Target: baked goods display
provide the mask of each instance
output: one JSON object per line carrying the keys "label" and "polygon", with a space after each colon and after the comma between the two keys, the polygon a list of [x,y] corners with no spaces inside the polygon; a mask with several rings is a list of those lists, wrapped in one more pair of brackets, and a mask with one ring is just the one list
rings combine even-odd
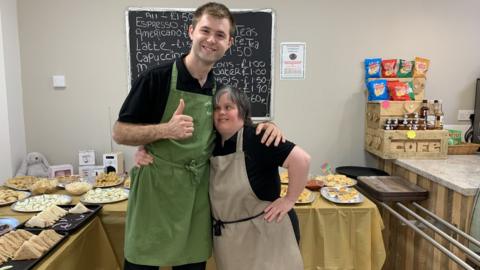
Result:
{"label": "baked goods display", "polygon": [[7,205],[23,199],[31,195],[29,192],[12,190],[10,189],[3,189],[1,190],[0,191],[0,206]]}
{"label": "baked goods display", "polygon": [[[304,189],[297,199],[296,204],[304,204],[313,202],[315,199],[315,194],[308,190],[309,189]],[[280,197],[284,197],[287,194],[288,186],[282,186],[281,189]]]}
{"label": "baked goods display", "polygon": [[119,176],[114,172],[109,172],[108,174],[102,173],[97,176],[96,179],[94,186],[95,187],[110,187],[118,185],[122,183],[123,182],[123,178]]}
{"label": "baked goods display", "polygon": [[50,179],[42,178],[40,179],[39,179],[29,186],[30,191],[35,195],[41,194],[52,193],[56,191],[57,181],[56,179]]}
{"label": "baked goods display", "polygon": [[11,206],[12,210],[20,212],[37,212],[41,211],[45,209],[51,205],[64,205],[68,204],[72,201],[71,197],[67,195],[53,194],[43,194],[45,195],[40,195],[29,197],[23,200],[18,201]]}
{"label": "baked goods display", "polygon": [[44,210],[39,213],[28,220],[25,224],[26,227],[34,227],[43,228],[51,226],[58,220],[69,212],[55,205],[51,205]]}
{"label": "baked goods display", "polygon": [[337,203],[342,203],[346,204],[351,203],[358,203],[363,202],[364,198],[363,197],[358,191],[353,188],[349,187],[342,187],[338,188],[334,187],[325,187],[321,189],[321,195],[328,200]]}
{"label": "baked goods display", "polygon": [[80,198],[81,203],[82,202],[89,203],[109,203],[116,202],[128,199],[128,194],[129,194],[128,190],[127,190],[123,188],[106,188],[104,189],[98,188],[89,191]]}
{"label": "baked goods display", "polygon": [[58,186],[63,187],[68,184],[75,182],[81,181],[81,179],[80,175],[70,175],[68,176],[57,176],[56,179],[58,182]]}
{"label": "baked goods display", "polygon": [[35,182],[39,179],[38,178],[33,176],[16,176],[18,177],[11,178],[7,180],[6,179],[5,186],[18,190],[28,191],[30,186]]}
{"label": "baked goods display", "polygon": [[327,187],[350,187],[356,185],[356,180],[346,177],[348,176],[337,174],[331,174],[329,175],[323,176],[319,176],[315,177],[315,179],[323,181]]}
{"label": "baked goods display", "polygon": [[0,237],[0,264],[6,263],[9,259],[16,260],[23,260],[38,259],[64,237],[53,230],[43,230],[37,235],[25,230],[20,229],[18,230],[12,231]]}
{"label": "baked goods display", "polygon": [[89,183],[85,182],[81,181],[83,182],[75,182],[68,184],[65,186],[65,190],[69,193],[73,195],[81,195],[87,192],[92,189],[92,185]]}

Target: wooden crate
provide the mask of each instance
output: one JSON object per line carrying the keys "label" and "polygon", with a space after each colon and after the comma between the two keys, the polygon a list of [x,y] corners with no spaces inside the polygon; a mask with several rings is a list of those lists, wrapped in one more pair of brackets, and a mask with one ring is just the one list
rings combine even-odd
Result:
{"label": "wooden crate", "polygon": [[407,138],[407,130],[387,130],[367,128],[365,138],[365,148],[367,151],[384,159],[396,159],[400,158],[417,159],[447,159],[448,143],[448,130],[415,130],[415,138],[411,139]]}
{"label": "wooden crate", "polygon": [[415,97],[415,101],[422,101],[425,97],[425,86],[426,78],[413,78],[409,77],[411,78],[369,78],[368,81],[376,80],[380,79],[384,79],[388,81],[396,80],[404,82],[413,82],[413,89]]}
{"label": "wooden crate", "polygon": [[408,113],[419,112],[422,105],[422,101],[389,101],[389,107],[385,109],[382,105],[382,102],[372,101],[367,103],[366,112],[366,124],[368,128],[377,128],[382,129],[384,124],[387,119],[392,118],[403,118],[404,115]]}

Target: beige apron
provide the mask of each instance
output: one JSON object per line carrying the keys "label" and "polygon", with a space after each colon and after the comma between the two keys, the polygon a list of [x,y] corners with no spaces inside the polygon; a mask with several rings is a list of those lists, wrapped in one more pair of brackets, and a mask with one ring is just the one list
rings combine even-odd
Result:
{"label": "beige apron", "polygon": [[[214,256],[218,270],[303,270],[302,258],[294,234],[293,227],[287,214],[279,224],[275,221],[268,223],[264,218],[263,211],[272,202],[259,200],[253,192],[248,179],[245,163],[245,155],[243,151],[243,128],[237,134],[237,141],[236,152],[232,154],[210,158],[211,166],[209,193],[214,221],[217,225],[215,229],[216,233],[220,230],[221,235],[215,235],[213,239]],[[225,224],[218,224],[219,220]]]}

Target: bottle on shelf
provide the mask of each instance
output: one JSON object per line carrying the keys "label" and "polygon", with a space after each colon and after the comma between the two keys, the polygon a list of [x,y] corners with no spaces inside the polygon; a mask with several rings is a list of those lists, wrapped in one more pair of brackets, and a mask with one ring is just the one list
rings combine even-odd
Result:
{"label": "bottle on shelf", "polygon": [[426,129],[431,130],[435,129],[435,117],[434,110],[430,110],[429,108],[426,119]]}
{"label": "bottle on shelf", "polygon": [[422,102],[422,105],[420,109],[420,113],[419,117],[425,119],[423,120],[427,120],[427,118],[429,110],[428,104],[428,100],[424,99]]}
{"label": "bottle on shelf", "polygon": [[434,129],[442,130],[443,128],[443,121],[444,115],[442,109],[442,101],[440,100],[434,100],[434,114],[435,116]]}

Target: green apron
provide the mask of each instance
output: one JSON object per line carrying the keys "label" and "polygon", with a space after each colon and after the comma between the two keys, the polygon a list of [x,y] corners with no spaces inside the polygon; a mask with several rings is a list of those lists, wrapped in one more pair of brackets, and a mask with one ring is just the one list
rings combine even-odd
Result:
{"label": "green apron", "polygon": [[211,96],[187,92],[176,89],[178,71],[174,62],[171,79],[170,90],[164,114],[160,123],[165,123],[169,121],[178,106],[181,97],[185,103],[184,114],[194,117],[194,132],[191,138],[183,140],[162,139],[146,146],[147,151],[155,158],[152,165],[131,169],[131,187],[126,218],[125,251],[125,258],[130,262],[143,265],[166,266],[180,265],[205,261],[211,256],[212,236],[211,217],[208,193],[209,171],[209,158],[213,150],[214,136],[212,114],[213,105]]}

